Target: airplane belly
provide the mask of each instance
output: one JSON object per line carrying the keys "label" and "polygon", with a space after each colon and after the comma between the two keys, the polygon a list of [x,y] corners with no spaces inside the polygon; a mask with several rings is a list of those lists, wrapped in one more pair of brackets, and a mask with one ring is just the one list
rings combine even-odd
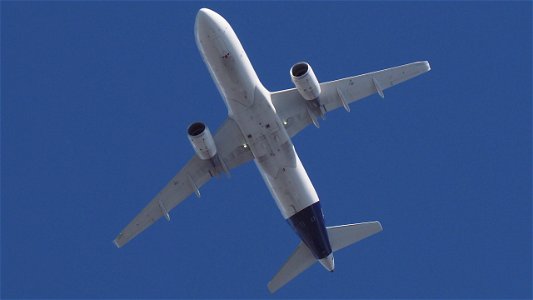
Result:
{"label": "airplane belly", "polygon": [[317,194],[297,154],[291,144],[291,148],[296,164],[292,167],[283,167],[279,172],[272,174],[268,168],[265,168],[265,162],[256,159],[255,162],[281,213],[306,246],[308,247],[315,258],[320,260],[329,256],[332,252],[319,199]]}
{"label": "airplane belly", "polygon": [[262,161],[256,159],[255,162],[283,217],[287,219],[301,211],[307,207],[319,201],[318,196],[299,158],[293,147],[290,147],[295,161],[294,166],[282,167],[279,172],[272,174],[270,169],[268,160]]}
{"label": "airplane belly", "polygon": [[209,18],[199,18],[195,25],[196,41],[199,49],[213,79],[227,106],[229,115],[238,125],[249,147],[255,158],[255,162],[283,217],[286,219],[317,259],[322,259],[330,254],[331,250],[317,193],[314,188],[295,150],[291,140],[272,103],[270,94],[264,87],[259,80],[241,44],[232,28],[224,19],[217,15],[213,15]]}

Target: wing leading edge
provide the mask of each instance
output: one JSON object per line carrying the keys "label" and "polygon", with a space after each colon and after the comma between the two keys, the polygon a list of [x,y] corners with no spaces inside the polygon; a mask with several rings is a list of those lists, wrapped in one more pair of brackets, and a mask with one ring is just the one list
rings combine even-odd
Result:
{"label": "wing leading edge", "polygon": [[210,180],[214,176],[238,166],[253,159],[253,155],[249,149],[244,147],[244,138],[239,128],[233,119],[228,118],[219,129],[214,137],[217,148],[217,155],[214,161],[208,160],[201,160],[196,154],[172,179],[149,203],[119,234],[113,241],[118,248],[123,246],[163,216],[170,220],[169,212],[194,192],[199,197],[199,188]]}
{"label": "wing leading edge", "polygon": [[342,107],[349,111],[349,104],[373,94],[377,93],[384,98],[384,90],[393,86],[422,74],[430,70],[430,64],[426,61],[421,61],[355,76],[322,83],[320,85],[322,91],[318,99],[320,107],[314,108],[310,106],[311,101],[306,101],[295,88],[274,92],[271,95],[273,104],[277,113],[286,124],[286,129],[291,137],[299,133],[302,129],[315,122],[317,116],[336,109]]}

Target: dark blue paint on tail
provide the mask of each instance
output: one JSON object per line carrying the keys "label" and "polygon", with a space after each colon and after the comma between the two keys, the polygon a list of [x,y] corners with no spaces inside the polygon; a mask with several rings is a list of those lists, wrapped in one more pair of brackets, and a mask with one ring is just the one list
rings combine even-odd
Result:
{"label": "dark blue paint on tail", "polygon": [[320,202],[319,201],[302,210],[291,217],[287,221],[318,260],[327,256],[332,252],[327,233],[321,208]]}

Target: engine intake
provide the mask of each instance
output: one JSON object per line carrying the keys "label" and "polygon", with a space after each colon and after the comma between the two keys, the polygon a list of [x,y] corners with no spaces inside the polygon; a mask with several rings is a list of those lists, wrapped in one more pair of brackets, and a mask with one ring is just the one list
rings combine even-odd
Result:
{"label": "engine intake", "polygon": [[304,99],[309,100],[313,100],[319,97],[321,90],[320,85],[314,72],[310,65],[306,62],[300,62],[293,65],[290,70],[291,79],[298,91]]}
{"label": "engine intake", "polygon": [[196,153],[200,159],[205,160],[213,158],[217,152],[216,146],[213,138],[208,127],[204,123],[200,122],[195,122],[188,127],[187,131],[189,139]]}

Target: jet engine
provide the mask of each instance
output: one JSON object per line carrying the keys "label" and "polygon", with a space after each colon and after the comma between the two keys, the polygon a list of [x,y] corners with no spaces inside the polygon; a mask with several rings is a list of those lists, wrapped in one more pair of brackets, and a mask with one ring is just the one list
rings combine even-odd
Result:
{"label": "jet engine", "polygon": [[195,122],[189,126],[187,131],[189,139],[196,153],[200,159],[205,160],[213,158],[216,155],[217,151],[214,139],[213,138],[208,127],[204,123],[200,122]]}
{"label": "jet engine", "polygon": [[321,90],[320,85],[310,65],[306,62],[300,62],[293,65],[290,70],[291,79],[298,91],[304,99],[309,100],[313,100],[319,97]]}

